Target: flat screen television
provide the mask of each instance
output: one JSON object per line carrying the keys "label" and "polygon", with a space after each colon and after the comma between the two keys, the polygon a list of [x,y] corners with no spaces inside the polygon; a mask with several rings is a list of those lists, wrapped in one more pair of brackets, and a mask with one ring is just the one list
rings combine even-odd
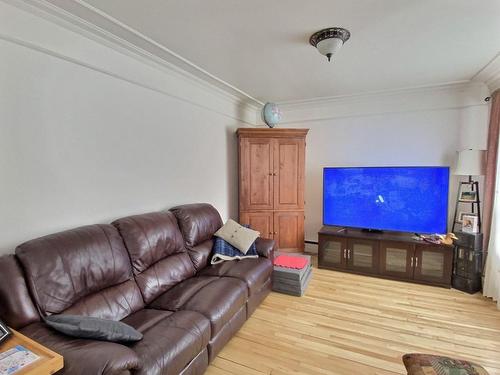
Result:
{"label": "flat screen television", "polygon": [[334,168],[324,168],[323,175],[323,224],[327,225],[358,228],[372,230],[382,230],[420,233],[425,234],[447,232],[449,174],[449,167],[348,167]]}

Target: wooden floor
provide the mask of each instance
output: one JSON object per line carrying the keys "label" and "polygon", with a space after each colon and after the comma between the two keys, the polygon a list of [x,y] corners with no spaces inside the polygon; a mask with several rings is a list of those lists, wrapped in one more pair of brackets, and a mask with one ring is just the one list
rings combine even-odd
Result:
{"label": "wooden floor", "polygon": [[478,294],[472,296],[459,291],[347,274],[314,268],[313,279],[305,296],[300,298],[272,292],[238,333],[227,345],[207,370],[207,375],[220,375],[235,374],[243,375],[328,374],[407,374],[400,358],[404,353],[417,352],[447,355],[474,361],[482,365],[492,374],[500,375],[500,313],[494,303]]}

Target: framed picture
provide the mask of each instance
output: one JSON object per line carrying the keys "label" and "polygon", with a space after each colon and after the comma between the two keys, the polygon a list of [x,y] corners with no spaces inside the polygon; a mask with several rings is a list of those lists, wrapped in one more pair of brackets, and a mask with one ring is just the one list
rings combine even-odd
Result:
{"label": "framed picture", "polygon": [[475,202],[477,198],[477,192],[475,191],[461,191],[460,194],[460,201],[465,202]]}
{"label": "framed picture", "polygon": [[462,230],[463,232],[472,233],[477,233],[478,231],[478,216],[476,215],[472,215],[464,214],[462,218]]}
{"label": "framed picture", "polygon": [[9,329],[5,323],[0,320],[0,343],[4,341],[9,337],[10,337],[11,333]]}
{"label": "framed picture", "polygon": [[477,213],[463,212],[464,211],[460,212],[459,213],[457,221],[458,223],[462,223],[463,221],[463,216],[467,215],[472,216],[477,216]]}

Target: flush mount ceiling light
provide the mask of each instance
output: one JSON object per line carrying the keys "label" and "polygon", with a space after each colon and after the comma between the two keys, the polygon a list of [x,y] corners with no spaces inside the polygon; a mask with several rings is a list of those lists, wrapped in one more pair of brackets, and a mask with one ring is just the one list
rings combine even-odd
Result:
{"label": "flush mount ceiling light", "polygon": [[317,48],[320,53],[328,58],[328,61],[330,61],[332,56],[335,54],[350,37],[350,33],[347,29],[335,27],[323,29],[315,33],[311,36],[309,41],[311,45]]}

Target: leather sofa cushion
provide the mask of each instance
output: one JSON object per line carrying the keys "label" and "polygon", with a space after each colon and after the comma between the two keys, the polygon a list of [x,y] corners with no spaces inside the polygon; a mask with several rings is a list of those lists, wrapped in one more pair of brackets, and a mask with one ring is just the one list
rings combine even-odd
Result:
{"label": "leather sofa cushion", "polygon": [[272,289],[272,280],[270,279],[263,284],[261,288],[252,294],[249,298],[247,302],[247,318],[248,318],[254,313],[257,308],[267,296],[268,296]]}
{"label": "leather sofa cushion", "polygon": [[[116,229],[111,225],[91,225],[50,235],[29,241],[17,247],[16,253],[25,270],[27,280],[34,299],[42,312],[46,314],[59,313],[67,309],[77,302],[104,289],[126,282],[132,277],[132,272],[129,258],[121,237]],[[110,292],[107,299],[108,303],[114,303],[114,295]],[[141,308],[143,304],[129,307],[132,312]],[[119,293],[116,299],[121,299],[123,294]]]}
{"label": "leather sofa cushion", "polygon": [[169,290],[154,301],[149,305],[153,308],[164,309],[175,311],[180,309],[197,293],[204,287],[210,283],[220,279],[217,277],[206,277],[195,277],[185,280]]}
{"label": "leather sofa cushion", "polygon": [[266,282],[271,278],[273,267],[271,260],[264,258],[258,258],[254,259],[245,259],[237,261],[228,261],[206,267],[198,275],[203,276],[234,277],[246,283],[250,296],[258,292]]}
{"label": "leather sofa cushion", "polygon": [[182,371],[179,375],[200,375],[204,374],[208,366],[208,351],[206,347],[205,349],[196,356]]}
{"label": "leather sofa cushion", "polygon": [[175,207],[170,209],[174,214],[177,219],[185,241],[188,247],[192,247],[212,238],[214,233],[223,225],[222,220],[217,210],[212,205],[205,203],[199,203],[195,204],[188,204]]}
{"label": "leather sofa cushion", "polygon": [[245,283],[235,278],[219,278],[215,279],[208,277],[199,277],[191,279],[185,280],[151,303],[151,307],[168,310],[186,310],[198,312],[210,320],[212,337],[218,334],[225,324],[229,322],[233,315],[240,310],[242,306],[245,306],[248,296],[247,288]]}
{"label": "leather sofa cushion", "polygon": [[4,321],[10,328],[18,329],[32,323],[40,320],[39,315],[33,303],[28,291],[22,271],[18,262],[14,255],[5,255],[0,258],[0,319]]}
{"label": "leather sofa cushion", "polygon": [[151,374],[178,375],[201,352],[205,349],[208,344],[210,337],[210,325],[208,320],[198,313],[191,311],[179,311],[170,315],[166,318],[160,321],[143,333],[144,336],[142,340],[129,347],[139,356],[142,366],[133,374]]}
{"label": "leather sofa cushion", "polygon": [[195,246],[188,247],[188,253],[193,264],[196,270],[198,271],[203,268],[210,264],[211,257],[214,244],[214,239],[209,239]]}
{"label": "leather sofa cushion", "polygon": [[148,269],[136,276],[136,280],[141,291],[144,301],[148,304],[163,293],[179,283],[195,274],[195,270],[189,256],[185,253],[179,253],[166,258],[156,263]]}
{"label": "leather sofa cushion", "polygon": [[167,311],[152,309],[142,309],[130,315],[121,321],[129,325],[138,331],[143,333],[147,330],[155,325],[155,324],[173,314],[173,311]]}
{"label": "leather sofa cushion", "polygon": [[134,280],[129,280],[121,284],[110,287],[86,297],[77,302],[69,308],[63,311],[64,314],[89,316],[102,319],[116,320],[120,320],[137,311],[143,307],[143,300],[139,289]]}
{"label": "leather sofa cushion", "polygon": [[244,306],[239,309],[216,335],[212,337],[210,341],[208,346],[209,358],[209,362],[212,362],[223,348],[236,333],[243,325],[245,323],[247,315],[246,306]]}
{"label": "leather sofa cushion", "polygon": [[198,271],[210,263],[209,260],[213,246],[213,235],[223,225],[222,220],[217,210],[209,204],[202,203],[196,204],[188,204],[175,207],[170,210],[176,217],[187,247],[188,252],[196,270]]}
{"label": "leather sofa cushion", "polygon": [[170,288],[185,279],[195,275],[195,268],[186,250],[183,238],[174,215],[167,211],[163,211],[125,217],[117,220],[113,223],[123,237],[131,259],[136,280],[145,302],[149,303]]}
{"label": "leather sofa cushion", "polygon": [[139,274],[147,269],[155,263],[171,255],[186,251],[183,238],[174,215],[170,212],[166,211],[161,211],[126,217],[114,221],[113,224],[119,231],[123,238],[131,259],[135,274]]}
{"label": "leather sofa cushion", "polygon": [[99,374],[108,375],[125,374],[140,367],[140,361],[138,355],[128,347],[120,344],[102,341],[73,338],[56,332],[43,323],[34,323],[20,330],[20,332],[47,347],[60,354],[64,357],[64,368],[56,374],[79,375]]}

